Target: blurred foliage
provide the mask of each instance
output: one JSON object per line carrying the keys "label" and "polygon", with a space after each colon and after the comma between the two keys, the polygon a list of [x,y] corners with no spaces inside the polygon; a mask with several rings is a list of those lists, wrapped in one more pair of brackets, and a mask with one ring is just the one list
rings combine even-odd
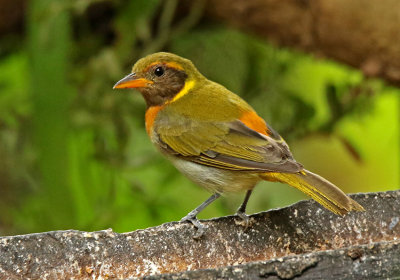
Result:
{"label": "blurred foliage", "polygon": [[[390,88],[379,81],[365,79],[359,72],[332,62],[319,60],[305,55],[273,47],[265,42],[236,30],[207,21],[203,16],[204,0],[190,1],[183,7],[175,0],[66,1],[32,0],[29,4],[25,30],[20,39],[9,42],[8,37],[0,38],[0,42],[13,48],[1,48],[0,59],[0,234],[12,234],[72,228],[92,231],[111,227],[117,231],[128,231],[179,219],[210,195],[179,174],[152,146],[144,130],[145,105],[140,95],[133,91],[113,92],[112,85],[127,73],[138,58],[156,51],[170,51],[191,59],[203,74],[242,96],[278,131],[287,139],[296,158],[308,168],[335,182],[347,192],[378,191],[399,188],[399,89]],[[249,203],[249,211],[259,211],[292,203],[305,197],[297,191],[281,184],[262,182]],[[242,195],[229,195],[207,208],[201,218],[232,214],[242,200]]]}

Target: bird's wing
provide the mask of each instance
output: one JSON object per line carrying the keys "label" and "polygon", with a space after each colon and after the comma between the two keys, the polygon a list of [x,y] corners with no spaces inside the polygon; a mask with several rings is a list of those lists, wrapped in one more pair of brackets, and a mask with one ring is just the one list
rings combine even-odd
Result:
{"label": "bird's wing", "polygon": [[269,133],[261,134],[239,119],[219,122],[193,120],[184,116],[174,117],[170,113],[164,119],[161,115],[155,129],[160,145],[165,152],[183,159],[205,165],[224,169],[244,171],[256,171],[265,172],[269,171],[286,172],[292,173],[302,170],[302,166],[294,160],[287,145],[281,137],[275,132],[268,127]]}

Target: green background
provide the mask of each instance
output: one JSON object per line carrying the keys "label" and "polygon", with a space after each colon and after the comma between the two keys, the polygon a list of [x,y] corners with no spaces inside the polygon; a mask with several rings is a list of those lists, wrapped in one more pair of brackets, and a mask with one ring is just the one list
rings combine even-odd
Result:
{"label": "green background", "polygon": [[[175,170],[151,145],[144,128],[145,103],[137,91],[112,91],[113,84],[127,74],[138,57],[157,51],[169,51],[191,59],[205,76],[222,84],[248,101],[265,120],[287,140],[296,159],[308,169],[327,178],[347,192],[372,192],[399,189],[399,98],[400,90],[377,80],[366,79],[360,72],[334,62],[272,46],[265,41],[203,17],[204,2],[195,1],[183,12],[177,1],[75,1],[32,0],[28,2],[24,27],[21,33],[2,35],[0,41],[0,234],[4,235],[67,229],[94,231],[111,227],[119,233],[178,220],[208,197],[208,193],[190,182]],[[250,213],[288,205],[306,197],[299,191],[282,184],[263,182],[256,189],[247,209]],[[199,218],[207,218],[234,213],[245,194],[233,194],[221,199],[206,209]]]}

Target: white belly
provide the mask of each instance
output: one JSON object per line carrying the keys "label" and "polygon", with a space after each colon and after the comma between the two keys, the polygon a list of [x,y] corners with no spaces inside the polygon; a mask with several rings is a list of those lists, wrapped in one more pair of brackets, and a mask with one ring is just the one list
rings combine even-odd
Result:
{"label": "white belly", "polygon": [[258,175],[245,172],[225,170],[206,166],[184,160],[167,156],[177,169],[190,179],[192,181],[198,185],[203,187],[212,192],[224,193],[225,192],[237,192],[252,189],[260,179]]}

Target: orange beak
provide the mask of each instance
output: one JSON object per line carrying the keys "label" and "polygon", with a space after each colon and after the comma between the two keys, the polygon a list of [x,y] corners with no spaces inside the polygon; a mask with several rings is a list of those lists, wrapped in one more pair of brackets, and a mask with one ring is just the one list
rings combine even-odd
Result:
{"label": "orange beak", "polygon": [[144,78],[141,78],[137,77],[136,73],[131,73],[117,82],[113,87],[113,89],[135,88],[140,88],[148,86],[149,84],[153,84],[153,81],[148,80]]}

